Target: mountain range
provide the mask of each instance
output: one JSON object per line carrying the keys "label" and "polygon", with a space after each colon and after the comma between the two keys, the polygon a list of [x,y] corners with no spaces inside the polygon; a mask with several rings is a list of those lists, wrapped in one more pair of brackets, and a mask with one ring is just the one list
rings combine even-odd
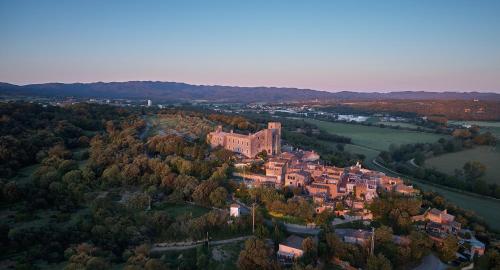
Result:
{"label": "mountain range", "polygon": [[149,99],[166,102],[202,100],[212,102],[241,102],[245,103],[258,102],[285,102],[317,100],[321,101],[336,100],[384,100],[393,99],[398,100],[402,99],[421,100],[470,100],[474,99],[494,101],[500,101],[500,94],[496,93],[472,92],[437,92],[415,91],[402,91],[385,93],[375,92],[357,92],[351,91],[331,92],[306,89],[275,87],[245,87],[210,85],[196,85],[174,82],[146,81],[130,81],[128,82],[106,82],[84,83],[53,83],[18,85],[0,82],[0,95],[7,96],[67,97],[84,98],[134,99]]}

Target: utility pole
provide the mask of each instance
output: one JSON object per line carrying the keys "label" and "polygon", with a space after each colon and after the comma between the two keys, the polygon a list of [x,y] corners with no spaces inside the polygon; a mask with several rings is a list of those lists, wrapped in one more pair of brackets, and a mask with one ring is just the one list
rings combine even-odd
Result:
{"label": "utility pole", "polygon": [[373,226],[372,228],[371,243],[371,248],[370,252],[373,257],[374,254],[374,230],[375,230]]}
{"label": "utility pole", "polygon": [[254,235],[255,232],[255,207],[256,203],[254,202],[252,205],[252,231]]}
{"label": "utility pole", "polygon": [[210,248],[209,243],[209,237],[208,232],[207,230],[207,235],[206,239],[207,243],[207,248],[209,249]]}

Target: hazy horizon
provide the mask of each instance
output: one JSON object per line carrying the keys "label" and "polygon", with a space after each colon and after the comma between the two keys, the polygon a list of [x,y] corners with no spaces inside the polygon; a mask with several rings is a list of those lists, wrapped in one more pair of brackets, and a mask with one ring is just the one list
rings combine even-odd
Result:
{"label": "hazy horizon", "polygon": [[422,92],[445,93],[449,92],[450,93],[454,92],[463,93],[477,92],[482,93],[489,93],[500,94],[500,91],[473,91],[449,90],[443,91],[421,90],[390,90],[386,91],[380,90],[363,90],[365,91],[347,89],[343,90],[327,90],[308,88],[303,88],[291,86],[278,86],[256,85],[236,85],[214,84],[200,84],[187,82],[177,81],[146,80],[128,80],[126,81],[93,81],[83,82],[79,81],[71,82],[63,82],[53,81],[43,82],[39,82],[20,84],[2,81],[0,83],[7,83],[19,86],[35,85],[42,84],[54,84],[58,83],[67,84],[79,84],[102,83],[116,83],[139,82],[151,82],[174,83],[182,83],[190,85],[201,86],[210,86],[233,87],[256,88],[262,87],[265,88],[282,88],[301,89],[306,90],[321,91],[334,93],[339,92],[347,92],[370,93],[380,93],[403,92]]}
{"label": "hazy horizon", "polygon": [[12,1],[0,0],[0,81],[22,85],[36,83],[59,82],[169,81],[200,85],[287,87],[337,92],[342,91],[365,92],[419,91],[434,92],[500,92],[500,1],[394,1],[374,2],[320,1],[316,2],[278,1],[237,2],[231,1],[148,1],[139,3],[130,1]]}

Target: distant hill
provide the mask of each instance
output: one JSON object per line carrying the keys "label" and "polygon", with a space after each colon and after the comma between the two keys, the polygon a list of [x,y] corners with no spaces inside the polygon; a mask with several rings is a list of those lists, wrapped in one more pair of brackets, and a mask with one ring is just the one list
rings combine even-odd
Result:
{"label": "distant hill", "polygon": [[484,100],[500,100],[500,94],[472,92],[465,93],[455,92],[448,92],[444,93],[438,92],[408,91],[385,93],[374,92],[370,93],[354,92],[349,91],[335,92],[320,91],[308,89],[265,87],[247,87],[195,85],[173,82],[141,81],[132,81],[128,82],[120,82],[72,83],[68,84],[62,83],[33,84],[20,86],[6,83],[0,83],[0,95],[19,96],[62,97],[93,98],[152,99],[156,101],[184,101],[201,100],[223,102],[284,102],[314,100],[326,101],[331,100],[371,100],[394,99],[433,99],[446,100],[450,99],[461,100],[479,99]]}

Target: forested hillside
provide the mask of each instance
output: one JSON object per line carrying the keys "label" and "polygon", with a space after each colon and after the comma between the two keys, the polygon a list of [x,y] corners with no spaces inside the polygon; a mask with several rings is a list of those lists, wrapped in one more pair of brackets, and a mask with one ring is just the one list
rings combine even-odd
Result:
{"label": "forested hillside", "polygon": [[[444,260],[453,258],[458,248],[456,238],[450,237],[444,246],[433,246],[427,235],[414,226],[411,217],[430,207],[448,209],[462,225],[470,227],[477,238],[489,244],[496,238],[484,222],[471,213],[456,207],[434,193],[424,193],[418,197],[409,197],[383,192],[367,207],[374,215],[370,226],[376,227],[375,256],[371,256],[363,246],[345,242],[336,234],[331,222],[335,215],[333,209],[319,213],[313,200],[296,187],[250,187],[230,175],[236,170],[234,153],[221,148],[210,148],[203,134],[216,125],[242,133],[253,132],[266,125],[269,116],[242,116],[173,108],[158,110],[82,104],[58,107],[24,103],[1,103],[0,108],[2,119],[0,138],[1,169],[0,183],[0,268],[25,269],[227,269],[282,269],[274,254],[289,232],[284,222],[292,222],[295,226],[313,223],[317,225],[317,248],[312,236],[305,239],[305,256],[293,263],[296,269],[310,269],[324,265],[328,270],[338,258],[358,268],[379,269],[375,266],[402,268],[418,263],[432,250]],[[363,156],[352,154],[337,146],[350,143],[350,138],[320,132],[317,126],[303,121],[282,119],[284,139],[287,144],[315,150],[321,154],[324,163],[345,167],[353,164]],[[228,207],[236,201],[244,205],[255,205],[255,231],[252,230],[252,215],[230,217]],[[493,248],[479,262],[487,267],[497,265],[498,252]],[[267,157],[264,153],[250,163],[249,171],[259,171]],[[397,234],[409,238],[410,244],[401,246],[391,241]],[[357,221],[348,225],[358,229],[368,229],[368,225]],[[352,207],[341,201],[334,210],[345,210]],[[211,245],[217,241],[229,241],[217,247]],[[177,250],[180,244],[189,248]]]}
{"label": "forested hillside", "polygon": [[[163,265],[162,261],[149,257],[148,244],[154,242],[190,239],[203,239],[208,231],[212,234],[223,233],[226,237],[247,232],[249,219],[240,219],[238,223],[227,224],[228,216],[226,212],[214,210],[210,207],[225,207],[229,190],[236,188],[227,181],[232,154],[222,149],[211,151],[203,140],[190,141],[179,135],[158,136],[143,140],[139,136],[147,126],[140,113],[132,109],[126,110],[110,106],[78,105],[61,108],[22,103],[18,104],[1,104],[2,121],[1,146],[2,169],[0,181],[1,245],[0,252],[18,267],[32,268],[41,260],[50,263],[65,262],[66,269],[107,269],[112,263],[130,266]],[[211,117],[231,123],[238,123],[227,117]],[[165,114],[190,113],[165,110]],[[31,169],[28,175],[23,175],[26,167]],[[201,116],[193,112],[192,118]]]}

